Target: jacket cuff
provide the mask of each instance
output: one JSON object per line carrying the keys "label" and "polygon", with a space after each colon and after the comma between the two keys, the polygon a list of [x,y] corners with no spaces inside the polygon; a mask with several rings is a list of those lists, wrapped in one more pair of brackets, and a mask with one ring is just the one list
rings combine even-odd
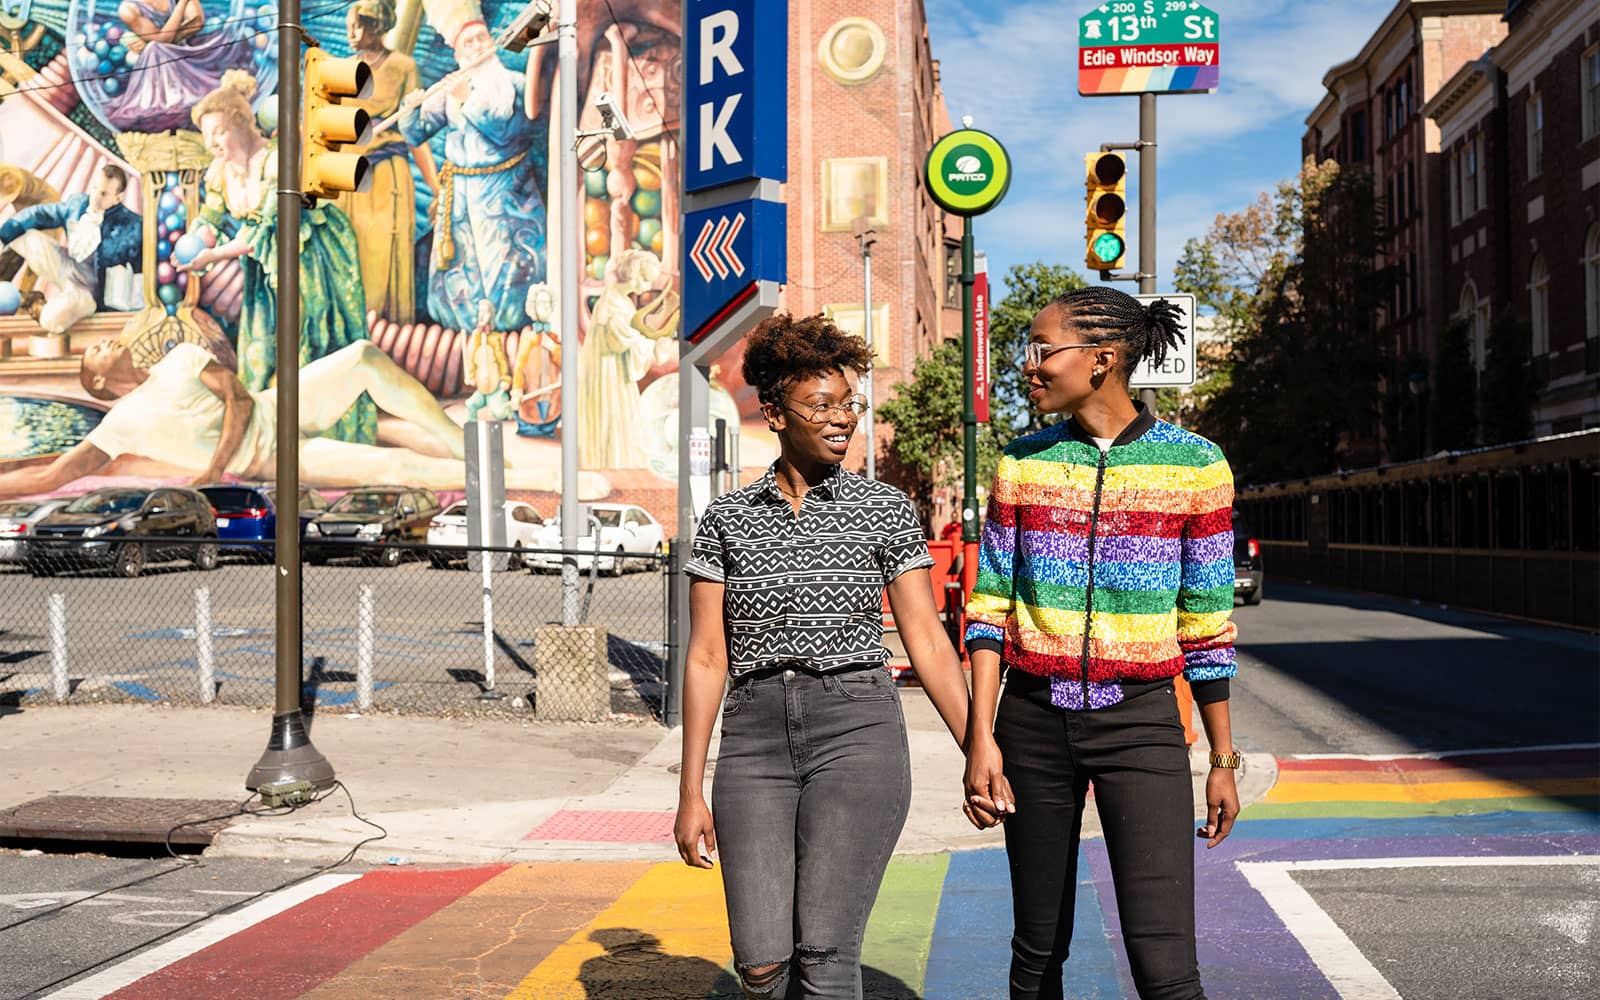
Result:
{"label": "jacket cuff", "polygon": [[1201,705],[1225,701],[1230,698],[1229,678],[1219,678],[1210,680],[1191,682],[1191,690],[1195,703]]}
{"label": "jacket cuff", "polygon": [[1004,645],[1003,640],[990,637],[973,637],[966,640],[965,646],[969,655],[980,650],[987,650],[1003,655]]}

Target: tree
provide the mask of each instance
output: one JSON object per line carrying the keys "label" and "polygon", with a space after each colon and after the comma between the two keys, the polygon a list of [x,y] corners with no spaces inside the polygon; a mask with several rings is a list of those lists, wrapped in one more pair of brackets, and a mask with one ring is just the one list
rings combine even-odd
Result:
{"label": "tree", "polygon": [[1029,337],[1034,316],[1056,297],[1085,286],[1085,280],[1066,266],[1037,263],[1012,266],[1005,277],[1006,295],[990,311],[990,351],[993,382],[990,425],[1001,448],[1026,428],[1043,423],[1031,411],[1027,400],[1020,360]]}
{"label": "tree", "polygon": [[1487,338],[1485,368],[1481,383],[1480,410],[1485,444],[1499,444],[1529,439],[1533,431],[1532,408],[1536,393],[1529,362],[1532,334],[1526,323],[1503,313],[1492,322]]}
{"label": "tree", "polygon": [[1437,450],[1461,450],[1473,445],[1477,429],[1476,409],[1477,377],[1471,357],[1470,326],[1466,319],[1457,319],[1448,324],[1438,337],[1436,361],[1431,390],[1430,418],[1432,447]]}
{"label": "tree", "polygon": [[1233,346],[1227,361],[1208,376],[1197,421],[1200,431],[1225,446],[1240,482],[1260,482],[1313,474],[1366,461],[1380,439],[1381,378],[1386,369],[1377,318],[1394,280],[1389,269],[1372,269],[1385,240],[1374,185],[1365,170],[1308,162],[1300,174],[1237,215],[1219,216],[1204,241],[1189,241],[1178,267],[1178,284],[1216,314]]}

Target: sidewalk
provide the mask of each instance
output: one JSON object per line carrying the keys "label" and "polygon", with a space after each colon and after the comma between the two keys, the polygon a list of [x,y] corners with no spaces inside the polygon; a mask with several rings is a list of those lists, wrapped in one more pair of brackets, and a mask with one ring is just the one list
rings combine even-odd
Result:
{"label": "sidewalk", "polygon": [[[388,837],[362,849],[357,859],[378,864],[390,858],[416,863],[675,860],[671,829],[677,794],[680,732],[647,723],[550,724],[321,713],[313,719],[312,738],[352,794],[359,812],[388,830]],[[243,801],[243,779],[265,746],[271,716],[263,710],[114,705],[34,708],[0,715],[0,813],[41,797],[66,795]],[[900,690],[908,726],[913,775],[913,802],[897,853],[923,854],[1001,845],[1002,834],[974,831],[959,812],[961,755],[920,688]],[[235,820],[215,838],[206,855],[333,861],[374,831],[354,819],[342,792],[288,815]],[[1276,781],[1276,763],[1269,754],[1248,755],[1238,783],[1243,805],[1261,799]],[[1197,815],[1203,815],[1204,741],[1193,749]],[[1084,837],[1099,837],[1099,821],[1092,812],[1085,820]]]}

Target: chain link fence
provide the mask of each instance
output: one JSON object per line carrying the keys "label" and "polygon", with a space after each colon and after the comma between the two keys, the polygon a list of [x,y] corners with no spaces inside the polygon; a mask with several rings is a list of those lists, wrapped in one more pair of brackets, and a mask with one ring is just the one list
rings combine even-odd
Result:
{"label": "chain link fence", "polygon": [[[653,553],[621,558],[580,552],[575,626],[564,626],[560,552],[351,542],[338,546],[307,539],[302,548],[302,703],[307,710],[374,711],[436,715],[501,714],[555,720],[598,720],[616,715],[661,718],[665,703],[671,578],[666,557]],[[0,704],[154,702],[272,707],[274,701],[274,572],[271,543],[123,537],[12,543],[0,558]]]}

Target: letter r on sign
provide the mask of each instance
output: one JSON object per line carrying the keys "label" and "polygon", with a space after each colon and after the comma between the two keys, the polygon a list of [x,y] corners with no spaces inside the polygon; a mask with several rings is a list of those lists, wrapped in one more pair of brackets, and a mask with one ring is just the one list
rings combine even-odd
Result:
{"label": "letter r on sign", "polygon": [[743,72],[743,68],[733,50],[733,44],[739,34],[739,20],[737,12],[731,9],[709,14],[700,21],[700,49],[699,82],[702,86],[710,84],[714,77],[714,63],[720,63],[725,74],[732,77]]}

